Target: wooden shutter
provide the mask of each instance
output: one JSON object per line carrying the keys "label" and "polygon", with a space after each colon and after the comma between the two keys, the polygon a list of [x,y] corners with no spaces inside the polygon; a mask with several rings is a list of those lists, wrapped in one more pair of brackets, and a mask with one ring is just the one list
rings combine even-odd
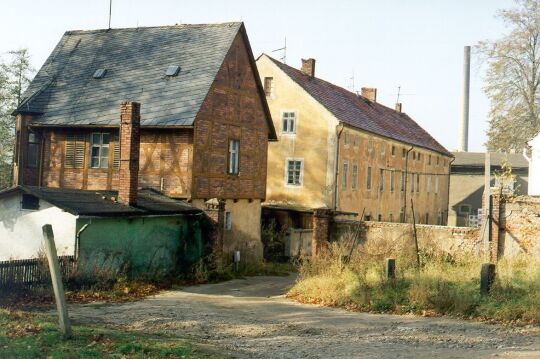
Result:
{"label": "wooden shutter", "polygon": [[65,159],[65,168],[83,168],[84,164],[85,150],[85,139],[83,134],[69,134],[66,136]]}
{"label": "wooden shutter", "polygon": [[115,136],[115,140],[113,146],[114,146],[113,153],[113,168],[118,169],[120,166],[120,148],[119,137],[117,136]]}

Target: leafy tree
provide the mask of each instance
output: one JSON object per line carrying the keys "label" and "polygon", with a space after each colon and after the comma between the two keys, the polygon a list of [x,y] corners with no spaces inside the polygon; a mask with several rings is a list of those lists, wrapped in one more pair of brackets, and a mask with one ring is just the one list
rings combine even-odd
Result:
{"label": "leafy tree", "polygon": [[540,84],[540,0],[515,0],[517,7],[499,12],[498,17],[504,21],[509,31],[505,36],[495,41],[482,41],[477,46],[478,52],[487,63],[486,82],[485,91],[491,102],[487,148],[492,151],[515,149],[524,149],[526,142],[535,136],[540,130],[539,88]]}
{"label": "leafy tree", "polygon": [[30,63],[30,58],[27,48],[8,52],[8,60],[0,62],[0,189],[9,186],[11,182],[12,166],[15,131],[15,118],[11,115],[21,101],[24,91],[30,83],[33,70]]}

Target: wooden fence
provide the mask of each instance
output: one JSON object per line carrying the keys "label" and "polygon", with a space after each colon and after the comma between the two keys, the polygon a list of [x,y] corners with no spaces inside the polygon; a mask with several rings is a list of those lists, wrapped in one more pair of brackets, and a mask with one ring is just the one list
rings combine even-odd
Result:
{"label": "wooden fence", "polygon": [[[38,258],[33,259],[0,261],[0,291],[19,288],[32,289],[38,287],[51,285],[50,275],[47,262]],[[74,272],[76,265],[76,261],[74,256],[59,256],[60,267],[63,279],[66,280]]]}

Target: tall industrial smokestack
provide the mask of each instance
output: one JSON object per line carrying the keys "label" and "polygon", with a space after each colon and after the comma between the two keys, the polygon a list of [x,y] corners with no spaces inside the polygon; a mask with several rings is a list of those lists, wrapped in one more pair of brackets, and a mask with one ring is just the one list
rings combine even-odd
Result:
{"label": "tall industrial smokestack", "polygon": [[468,141],[469,119],[469,101],[470,79],[470,54],[471,46],[464,46],[464,59],[462,93],[462,111],[460,131],[459,151],[468,152]]}

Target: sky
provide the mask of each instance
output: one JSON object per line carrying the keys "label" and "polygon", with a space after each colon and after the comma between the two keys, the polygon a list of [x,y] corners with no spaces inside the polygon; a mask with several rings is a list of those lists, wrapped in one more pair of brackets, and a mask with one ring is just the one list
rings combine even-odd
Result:
{"label": "sky", "polygon": [[[111,28],[199,23],[244,21],[255,57],[264,52],[280,59],[283,55],[282,51],[271,52],[284,46],[285,37],[287,42],[286,63],[300,68],[301,58],[316,58],[316,76],[346,88],[357,91],[362,87],[378,87],[378,102],[391,107],[395,104],[399,86],[404,110],[447,149],[455,150],[458,146],[463,65],[463,47],[487,39],[496,39],[504,35],[507,29],[495,16],[498,10],[513,7],[513,0],[331,0],[276,0],[268,1],[246,0],[112,0]],[[66,30],[108,28],[110,0],[0,0],[0,56],[5,56],[8,51],[23,48],[29,49],[33,66],[38,70]],[[473,54],[471,73],[469,151],[483,151],[488,123],[489,101],[483,92],[484,68]]]}

